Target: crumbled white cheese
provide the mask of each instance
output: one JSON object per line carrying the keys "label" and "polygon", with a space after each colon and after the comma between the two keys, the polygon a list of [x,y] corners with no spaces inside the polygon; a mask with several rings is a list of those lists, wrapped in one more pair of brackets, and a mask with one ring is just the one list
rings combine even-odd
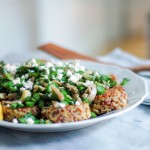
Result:
{"label": "crumbled white cheese", "polygon": [[69,64],[68,67],[74,69],[75,69],[75,66],[73,64]]}
{"label": "crumbled white cheese", "polygon": [[53,64],[49,62],[46,62],[45,65],[46,69],[47,68],[53,67]]}
{"label": "crumbled white cheese", "polygon": [[85,66],[79,66],[79,70],[81,71],[85,71]]}
{"label": "crumbled white cheese", "polygon": [[19,123],[17,122],[19,121],[15,118],[11,121],[15,124]]}
{"label": "crumbled white cheese", "polygon": [[65,71],[61,69],[58,69],[57,72],[59,73],[63,73]]}
{"label": "crumbled white cheese", "polygon": [[27,74],[25,74],[25,79],[28,79],[29,75]]}
{"label": "crumbled white cheese", "polygon": [[24,79],[26,77],[23,75],[22,74],[21,79]]}
{"label": "crumbled white cheese", "polygon": [[79,80],[77,76],[73,75],[71,76],[70,77],[68,80],[74,83],[75,83]]}
{"label": "crumbled white cheese", "polygon": [[79,103],[81,102],[77,101],[76,100],[75,105],[79,106],[81,104]]}
{"label": "crumbled white cheese", "polygon": [[22,101],[18,101],[18,104],[22,104]]}
{"label": "crumbled white cheese", "polygon": [[55,103],[53,103],[54,107],[58,108],[58,107],[62,108],[66,107],[66,104],[57,102],[55,100]]}
{"label": "crumbled white cheese", "polygon": [[63,108],[66,107],[66,104],[62,103],[59,103],[59,107]]}
{"label": "crumbled white cheese", "polygon": [[78,73],[76,74],[75,74],[78,79],[78,80],[82,78],[82,75]]}
{"label": "crumbled white cheese", "polygon": [[80,61],[79,60],[75,60],[74,66],[75,65],[77,67],[81,66],[80,65]]}
{"label": "crumbled white cheese", "polygon": [[63,63],[62,62],[58,62],[55,64],[59,67],[62,67],[63,65]]}
{"label": "crumbled white cheese", "polygon": [[21,87],[20,90],[22,92],[27,89],[23,87]]}
{"label": "crumbled white cheese", "polygon": [[53,75],[52,74],[52,79],[56,79],[57,78]]}
{"label": "crumbled white cheese", "polygon": [[5,70],[11,73],[14,74],[15,74],[17,70],[17,66],[16,65],[12,65],[8,64],[3,68],[7,69]]}
{"label": "crumbled white cheese", "polygon": [[56,70],[53,66],[52,71],[56,71]]}
{"label": "crumbled white cheese", "polygon": [[10,104],[5,105],[8,107],[10,107]]}
{"label": "crumbled white cheese", "polygon": [[75,67],[74,69],[76,73],[77,72],[79,71],[79,67]]}
{"label": "crumbled white cheese", "polygon": [[29,64],[34,67],[38,66],[37,62],[35,58],[34,58],[30,60]]}
{"label": "crumbled white cheese", "polygon": [[32,83],[29,79],[27,82],[23,82],[23,86],[27,89],[32,89],[33,87],[33,81]]}
{"label": "crumbled white cheese", "polygon": [[44,70],[45,68],[45,66],[39,66],[39,70]]}
{"label": "crumbled white cheese", "polygon": [[69,76],[73,75],[71,74],[73,73],[69,70],[68,69],[66,75]]}
{"label": "crumbled white cheese", "polygon": [[86,82],[81,84],[84,85],[86,87],[87,87],[94,84],[94,82],[92,81],[86,80]]}
{"label": "crumbled white cheese", "polygon": [[61,80],[63,76],[64,75],[59,73],[57,76],[57,79]]}
{"label": "crumbled white cheese", "polygon": [[34,124],[34,120],[31,118],[27,118],[26,122],[27,120],[27,124]]}
{"label": "crumbled white cheese", "polygon": [[94,75],[99,76],[99,73],[97,72],[94,73],[96,74]]}
{"label": "crumbled white cheese", "polygon": [[13,82],[16,86],[16,84],[20,84],[21,82],[20,83],[20,78],[18,77],[14,80],[13,81]]}

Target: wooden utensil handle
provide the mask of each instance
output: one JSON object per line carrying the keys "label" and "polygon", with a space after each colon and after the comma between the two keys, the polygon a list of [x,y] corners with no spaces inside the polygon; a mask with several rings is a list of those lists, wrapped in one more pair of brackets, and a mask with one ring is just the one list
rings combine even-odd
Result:
{"label": "wooden utensil handle", "polygon": [[118,65],[114,64],[101,61],[97,60],[94,58],[78,53],[65,48],[59,46],[54,44],[49,43],[49,44],[44,45],[39,47],[39,49],[51,54],[54,56],[55,56],[61,59],[80,59],[92,61],[97,62],[104,64],[112,65],[123,68],[129,69],[137,73],[137,72],[144,71],[150,71],[150,65],[147,65],[134,67],[128,68],[130,67],[122,67]]}

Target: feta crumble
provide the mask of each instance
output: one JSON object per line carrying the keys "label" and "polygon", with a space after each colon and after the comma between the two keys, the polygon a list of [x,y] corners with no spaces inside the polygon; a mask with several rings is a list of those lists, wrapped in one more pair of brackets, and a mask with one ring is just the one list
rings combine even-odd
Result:
{"label": "feta crumble", "polygon": [[62,103],[59,103],[59,107],[63,108],[66,107],[66,104]]}
{"label": "feta crumble", "polygon": [[27,120],[27,124],[34,124],[34,120],[31,118],[27,118],[26,122]]}
{"label": "feta crumble", "polygon": [[8,107],[10,107],[10,104],[5,105]]}
{"label": "feta crumble", "polygon": [[92,81],[86,80],[86,82],[81,84],[84,85],[86,87],[87,87],[94,84],[94,82]]}
{"label": "feta crumble", "polygon": [[81,104],[79,103],[81,102],[77,101],[76,100],[75,105],[79,106]]}
{"label": "feta crumble", "polygon": [[46,62],[45,65],[46,69],[47,68],[53,67],[53,64],[49,62]]}
{"label": "feta crumble", "polygon": [[20,84],[21,82],[20,83],[20,78],[18,77],[14,80],[13,81],[13,82],[16,86],[16,84]]}
{"label": "feta crumble", "polygon": [[58,74],[57,77],[57,79],[61,80],[63,76],[63,74]]}
{"label": "feta crumble", "polygon": [[39,66],[39,70],[44,70],[45,68],[45,66]]}
{"label": "feta crumble", "polygon": [[7,71],[13,74],[15,74],[17,70],[17,66],[16,65],[12,65],[9,64],[5,65],[4,69],[5,67],[6,70]]}
{"label": "feta crumble", "polygon": [[63,63],[62,62],[58,62],[55,64],[59,67],[62,67],[63,65]]}
{"label": "feta crumble", "polygon": [[23,87],[21,87],[20,90],[22,92],[27,89]]}
{"label": "feta crumble", "polygon": [[57,72],[59,73],[63,73],[65,71],[61,69],[58,69]]}
{"label": "feta crumble", "polygon": [[79,80],[77,76],[73,75],[71,77],[70,75],[69,81],[73,82],[74,83],[75,83]]}
{"label": "feta crumble", "polygon": [[23,82],[23,85],[25,89],[32,89],[33,87],[33,81],[32,83],[29,79],[27,82]]}
{"label": "feta crumble", "polygon": [[37,62],[35,58],[31,59],[31,61],[29,62],[29,66],[30,65],[34,67],[37,67],[38,66]]}
{"label": "feta crumble", "polygon": [[79,66],[79,70],[81,71],[85,71],[85,66]]}
{"label": "feta crumble", "polygon": [[54,105],[53,103],[54,107],[58,108],[58,107],[62,108],[66,107],[66,104],[57,102],[55,101]]}
{"label": "feta crumble", "polygon": [[17,122],[19,121],[15,118],[11,121],[15,124],[19,123]]}
{"label": "feta crumble", "polygon": [[69,76],[73,75],[71,74],[73,73],[69,70],[68,69],[66,75]]}

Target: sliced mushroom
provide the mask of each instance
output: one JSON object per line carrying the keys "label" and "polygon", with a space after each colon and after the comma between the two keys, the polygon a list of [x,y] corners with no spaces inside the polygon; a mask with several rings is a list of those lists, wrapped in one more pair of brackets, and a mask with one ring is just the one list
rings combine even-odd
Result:
{"label": "sliced mushroom", "polygon": [[96,85],[92,84],[94,85],[91,85],[87,88],[82,96],[83,98],[87,98],[88,100],[93,101],[95,99],[97,92]]}
{"label": "sliced mushroom", "polygon": [[60,86],[63,84],[57,80],[56,80],[51,81],[59,85]]}
{"label": "sliced mushroom", "polygon": [[38,90],[39,88],[42,92],[46,89],[44,87],[40,86],[38,86]]}
{"label": "sliced mushroom", "polygon": [[11,93],[9,94],[8,94],[6,98],[8,99],[12,99],[11,100],[16,98],[17,94],[18,93]]}
{"label": "sliced mushroom", "polygon": [[65,87],[66,87],[74,94],[80,93],[79,92],[76,86],[71,85],[67,83],[66,85],[65,83]]}
{"label": "sliced mushroom", "polygon": [[24,90],[20,99],[22,102],[26,97],[31,96],[31,92],[28,90]]}
{"label": "sliced mushroom", "polygon": [[64,96],[58,88],[52,85],[51,84],[51,88],[53,92],[57,95],[59,100],[62,101],[66,98]]}
{"label": "sliced mushroom", "polygon": [[42,80],[42,81],[39,82],[45,87],[49,84],[47,83]]}
{"label": "sliced mushroom", "polygon": [[2,101],[2,103],[7,104],[11,104],[18,103],[22,102],[20,100],[17,100],[13,101]]}
{"label": "sliced mushroom", "polygon": [[39,87],[38,85],[34,85],[33,92],[37,92]]}
{"label": "sliced mushroom", "polygon": [[35,77],[33,75],[30,79],[31,82],[34,82],[35,81]]}
{"label": "sliced mushroom", "polygon": [[77,100],[78,102],[82,103],[82,101],[80,97],[79,98],[79,94],[73,94],[73,98]]}
{"label": "sliced mushroom", "polygon": [[59,103],[56,101],[52,101],[53,106],[56,108],[60,107],[59,106]]}

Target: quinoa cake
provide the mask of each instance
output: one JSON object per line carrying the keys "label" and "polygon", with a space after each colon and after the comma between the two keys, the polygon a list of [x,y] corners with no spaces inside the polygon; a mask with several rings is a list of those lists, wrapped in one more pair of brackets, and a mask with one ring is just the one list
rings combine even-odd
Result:
{"label": "quinoa cake", "polygon": [[95,99],[91,105],[90,107],[92,112],[94,112],[98,115],[102,114],[115,110],[121,109],[121,108],[126,106],[127,104],[127,95],[125,91],[122,86],[118,86],[114,87],[110,89],[108,89],[105,93],[101,95],[97,95]]}
{"label": "quinoa cake", "polygon": [[86,120],[90,118],[91,117],[90,108],[88,104],[87,103],[83,103],[79,105],[69,105],[63,108],[59,108],[57,107],[51,106],[48,108],[43,109],[42,111],[42,115],[44,119],[47,119],[55,123],[72,122],[80,121],[82,120]]}

